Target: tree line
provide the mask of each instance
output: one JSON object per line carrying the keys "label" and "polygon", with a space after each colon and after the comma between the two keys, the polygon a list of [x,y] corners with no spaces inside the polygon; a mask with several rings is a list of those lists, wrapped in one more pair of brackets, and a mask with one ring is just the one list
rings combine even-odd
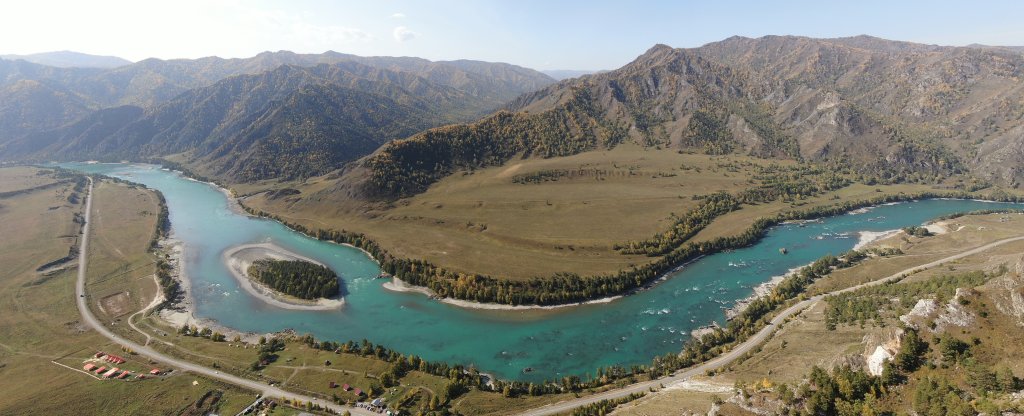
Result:
{"label": "tree line", "polygon": [[827,330],[835,330],[839,324],[858,324],[862,326],[869,321],[877,325],[885,318],[897,317],[904,314],[912,308],[920,298],[932,297],[940,304],[952,298],[957,288],[978,286],[994,277],[1004,274],[1006,270],[1005,266],[993,272],[974,271],[955,275],[949,275],[924,281],[907,283],[897,282],[890,282],[880,285],[862,288],[854,291],[826,297],[827,307],[825,314]]}
{"label": "tree line", "polygon": [[339,294],[339,283],[337,275],[327,267],[302,260],[290,260],[260,259],[253,262],[247,269],[247,274],[252,278],[277,291],[303,299],[331,298]]}
{"label": "tree line", "polygon": [[785,404],[784,413],[806,415],[872,416],[901,414],[905,406],[918,415],[949,415],[1004,414],[1003,411],[1020,411],[1019,406],[1000,404],[993,400],[997,395],[1011,393],[1024,387],[1024,382],[1005,366],[994,370],[972,357],[972,350],[976,344],[964,342],[951,335],[933,338],[931,343],[924,340],[916,329],[907,329],[895,356],[884,363],[881,376],[873,376],[860,369],[854,369],[847,365],[836,367],[830,372],[814,365],[804,381],[795,388],[783,383],[775,387],[774,395]]}

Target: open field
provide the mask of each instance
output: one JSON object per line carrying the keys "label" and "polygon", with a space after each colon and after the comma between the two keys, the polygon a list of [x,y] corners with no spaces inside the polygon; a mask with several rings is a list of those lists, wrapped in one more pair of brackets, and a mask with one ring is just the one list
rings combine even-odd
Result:
{"label": "open field", "polygon": [[51,175],[45,174],[39,174],[41,170],[33,167],[21,166],[14,167],[2,168],[3,173],[0,177],[0,193],[22,190],[45,185],[59,181]]}
{"label": "open field", "polygon": [[[621,415],[641,416],[659,414],[670,415],[706,414],[712,408],[712,401],[714,397],[724,398],[729,396],[732,392],[714,392],[709,389],[698,391],[681,388],[665,388],[656,393],[618,407],[615,414]],[[727,387],[716,385],[716,387]]]}
{"label": "open field", "polygon": [[[828,330],[825,319],[826,301],[821,301],[783,325],[769,341],[747,359],[731,365],[724,371],[708,379],[712,383],[729,386],[738,382],[748,386],[768,379],[772,384],[785,383],[795,387],[810,372],[812,365],[827,368],[845,364],[862,365],[874,346],[895,338],[900,324],[895,318],[886,318],[882,326],[869,322],[864,325],[839,324],[835,330]],[[969,342],[976,337],[978,344],[971,348],[975,358],[985,365],[1010,368],[1019,378],[1024,372],[1024,346],[1020,341],[1020,329],[1024,324],[1024,316],[1005,313],[1013,308],[1010,293],[1021,292],[1024,282],[1017,268],[1021,264],[1024,241],[1015,241],[914,274],[899,282],[897,286],[934,280],[940,277],[975,271],[995,271],[1006,265],[1008,273],[976,288],[967,301],[961,302],[975,318],[975,324],[963,327],[955,326],[938,334],[925,327],[923,338],[932,343],[933,336],[947,334]],[[906,254],[868,259],[857,266],[836,271],[811,285],[810,293],[824,293],[884,277],[908,268],[1003,239],[1024,235],[1024,216],[1016,214],[990,214],[957,218],[943,222],[950,231],[945,234],[923,237],[912,237],[901,234],[875,242],[873,246],[900,247]],[[671,389],[622,407],[615,414],[644,415],[674,415],[683,410],[701,413],[710,408],[710,398],[701,403],[701,392]],[[913,383],[902,390],[899,407],[913,400]],[[964,376],[955,371],[939,369],[944,374],[948,373],[961,382]],[[726,393],[718,396],[727,399],[732,394]]]}
{"label": "open field", "polygon": [[155,258],[149,251],[149,243],[155,229],[159,207],[155,194],[142,188],[132,188],[125,185],[99,181],[94,190],[92,239],[89,252],[89,266],[87,278],[87,290],[90,295],[90,306],[98,318],[116,328],[119,321],[149,305],[160,289],[153,275]]}
{"label": "open field", "polygon": [[[673,214],[683,214],[699,204],[692,197],[724,190],[735,192],[758,184],[756,167],[767,165],[771,161],[734,156],[712,156],[648,150],[628,144],[609,151],[591,152],[563,158],[516,160],[501,166],[453,175],[431,186],[427,192],[384,206],[357,206],[336,189],[330,175],[296,183],[263,183],[233,186],[236,193],[242,196],[245,204],[311,228],[342,229],[365,233],[399,257],[423,259],[456,271],[516,279],[550,276],[558,272],[573,272],[584,276],[617,272],[634,264],[645,264],[652,259],[641,255],[625,255],[613,250],[614,244],[634,240],[645,240],[669,228]],[[852,186],[793,203],[780,201],[745,207],[718,219],[693,239],[697,241],[742,233],[755,219],[798,207],[803,208],[871,198],[886,194],[936,190],[928,185]],[[299,196],[270,197],[259,192],[269,188],[300,190]],[[542,174],[548,177],[537,182],[516,183]]]}
{"label": "open field", "polygon": [[[73,223],[74,214],[81,211],[82,205],[68,203],[67,197],[72,185],[67,185],[16,196],[3,201],[9,208],[0,212],[0,264],[5,265],[0,272],[0,392],[0,414],[67,414],[71,408],[77,414],[177,414],[185,411],[210,390],[224,392],[218,407],[204,409],[233,414],[255,399],[252,395],[231,386],[186,374],[179,374],[148,380],[99,380],[81,370],[82,366],[98,349],[128,357],[128,362],[120,367],[138,371],[151,369],[149,361],[136,359],[80,323],[74,300],[75,267],[69,267],[42,276],[34,270],[44,263],[66,255],[69,247],[77,242],[78,225]],[[7,183],[16,183],[7,176],[8,169],[0,169],[0,176]]]}
{"label": "open field", "polygon": [[[613,271],[648,260],[641,256],[623,256],[612,249],[613,244],[629,239],[644,239],[668,227],[671,213],[683,213],[697,204],[690,197],[724,189],[744,187],[750,177],[744,172],[725,172],[718,164],[743,159],[679,154],[665,151],[646,151],[633,145],[606,152],[594,152],[556,159],[528,159],[464,174],[455,174],[432,186],[428,192],[397,202],[392,208],[372,210],[364,214],[335,205],[304,201],[301,205],[289,206],[286,199],[269,200],[260,195],[245,199],[246,204],[313,227],[343,229],[365,232],[399,256],[426,259],[462,272],[473,272],[516,278],[547,276],[559,270],[587,275]],[[538,183],[513,183],[515,176],[553,170],[575,170],[585,172],[579,176]],[[317,178],[295,187],[308,196],[333,184],[329,179]],[[237,190],[241,195],[252,190],[244,187]]]}

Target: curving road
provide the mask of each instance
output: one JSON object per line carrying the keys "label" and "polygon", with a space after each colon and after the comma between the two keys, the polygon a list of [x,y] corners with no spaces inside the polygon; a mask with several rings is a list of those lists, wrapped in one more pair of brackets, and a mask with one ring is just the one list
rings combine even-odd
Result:
{"label": "curving road", "polygon": [[259,392],[265,397],[270,397],[296,399],[306,402],[311,402],[340,413],[347,411],[354,415],[380,415],[365,409],[339,405],[331,402],[308,396],[294,393],[260,382],[232,375],[166,355],[149,347],[137,344],[114,333],[101,324],[88,307],[85,292],[85,281],[87,262],[87,252],[91,219],[91,210],[93,191],[93,180],[89,177],[89,190],[86,196],[84,223],[80,245],[78,272],[76,286],[76,301],[78,309],[83,318],[85,323],[110,340],[132,349],[138,354],[177,368]]}
{"label": "curving road", "polygon": [[696,375],[703,374],[709,370],[716,370],[730,363],[753,349],[771,336],[777,326],[787,318],[811,306],[826,296],[844,293],[901,279],[910,274],[938,266],[942,264],[976,254],[1007,243],[1024,240],[1024,235],[1001,240],[944,258],[906,269],[885,278],[815,296],[799,302],[785,309],[773,318],[770,323],[746,341],[726,353],[699,365],[679,371],[670,376],[650,381],[638,383],[598,394],[555,403],[523,412],[522,415],[533,416],[553,415],[568,412],[575,408],[603,400],[621,398],[633,393],[649,392],[651,388],[655,388],[684,380]]}

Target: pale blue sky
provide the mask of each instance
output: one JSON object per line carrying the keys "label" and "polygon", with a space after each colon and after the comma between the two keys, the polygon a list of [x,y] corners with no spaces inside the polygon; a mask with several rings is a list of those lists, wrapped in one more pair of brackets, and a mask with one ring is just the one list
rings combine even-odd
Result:
{"label": "pale blue sky", "polygon": [[658,42],[677,47],[694,47],[735,35],[755,37],[771,34],[834,37],[867,34],[891,39],[948,45],[983,44],[1024,45],[1024,2],[1018,1],[755,1],[571,1],[543,0],[487,1],[457,0],[429,1],[378,0],[350,1],[309,0],[273,1],[166,0],[69,1],[31,0],[0,5],[0,53],[27,53],[58,50],[114,55],[133,60],[148,58],[193,58],[205,56],[246,57],[269,49],[313,53],[329,50],[364,55],[417,56],[435,60],[460,58],[507,62],[539,69],[612,69],[625,64]]}

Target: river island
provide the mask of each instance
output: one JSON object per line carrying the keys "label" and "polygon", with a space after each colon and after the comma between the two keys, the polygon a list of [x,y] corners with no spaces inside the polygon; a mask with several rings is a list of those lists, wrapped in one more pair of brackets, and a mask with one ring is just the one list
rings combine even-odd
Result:
{"label": "river island", "polygon": [[242,245],[230,248],[223,253],[222,258],[224,263],[238,281],[241,288],[253,296],[266,303],[283,309],[302,310],[331,310],[341,308],[344,304],[344,300],[336,295],[337,291],[335,286],[335,296],[306,299],[276,290],[257,277],[259,271],[271,267],[278,262],[285,262],[296,265],[306,264],[329,270],[325,265],[312,259],[287,250],[272,243],[259,243]]}

